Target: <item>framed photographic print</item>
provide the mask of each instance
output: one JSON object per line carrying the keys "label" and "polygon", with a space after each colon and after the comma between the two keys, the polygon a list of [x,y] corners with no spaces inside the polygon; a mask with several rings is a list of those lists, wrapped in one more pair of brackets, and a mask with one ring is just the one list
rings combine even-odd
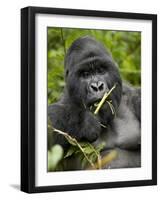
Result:
{"label": "framed photographic print", "polygon": [[75,190],[154,185],[157,185],[157,16],[153,14],[144,14],[67,9],[34,7],[21,8],[21,190],[29,193],[40,192]]}

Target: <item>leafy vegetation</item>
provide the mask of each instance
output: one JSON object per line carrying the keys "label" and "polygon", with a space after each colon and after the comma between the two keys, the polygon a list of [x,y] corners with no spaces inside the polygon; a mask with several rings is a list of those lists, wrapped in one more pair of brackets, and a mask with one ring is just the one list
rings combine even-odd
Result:
{"label": "leafy vegetation", "polygon": [[48,152],[48,171],[63,171],[65,167],[64,166],[64,165],[68,158],[73,157],[81,162],[80,166],[81,166],[82,169],[101,169],[106,165],[110,163],[113,160],[117,158],[117,152],[116,150],[112,150],[109,152],[103,157],[101,155],[101,151],[104,147],[106,143],[101,143],[97,146],[93,146],[93,145],[86,141],[79,142],[73,137],[68,133],[62,131],[55,128],[51,125],[51,122],[48,118],[48,134],[59,134],[65,137],[65,138],[68,142],[70,145],[65,154],[63,148],[59,145],[57,144],[53,146],[52,147]]}

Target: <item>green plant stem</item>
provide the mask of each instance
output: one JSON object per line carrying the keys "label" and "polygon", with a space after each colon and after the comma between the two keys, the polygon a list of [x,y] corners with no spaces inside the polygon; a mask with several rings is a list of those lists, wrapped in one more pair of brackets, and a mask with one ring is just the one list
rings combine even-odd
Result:
{"label": "green plant stem", "polygon": [[86,159],[90,164],[93,169],[95,168],[95,166],[88,157],[81,146],[77,141],[76,139],[72,137],[67,133],[55,128],[51,126],[49,127],[52,128],[53,132],[57,132],[57,133],[62,135],[66,138],[67,138],[71,141],[78,146],[81,151]]}
{"label": "green plant stem", "polygon": [[101,164],[102,166],[101,161],[101,156],[100,155],[93,146],[89,143],[88,144],[93,150],[97,156],[97,163],[98,169],[101,169]]}
{"label": "green plant stem", "polygon": [[115,110],[111,102],[110,101],[106,101],[108,104],[110,108],[113,115],[115,115]]}
{"label": "green plant stem", "polygon": [[103,97],[100,102],[99,102],[97,107],[95,111],[94,112],[95,115],[98,114],[99,111],[102,106],[108,97],[111,93],[116,87],[116,83],[108,92],[109,93],[105,93]]}
{"label": "green plant stem", "polygon": [[[106,165],[110,163],[112,161],[117,158],[118,154],[119,153],[115,150],[113,150],[111,151],[101,159],[101,168],[102,168]],[[93,167],[97,169],[98,167],[98,163],[93,164],[96,165]],[[93,169],[94,168],[88,167],[87,170]]]}

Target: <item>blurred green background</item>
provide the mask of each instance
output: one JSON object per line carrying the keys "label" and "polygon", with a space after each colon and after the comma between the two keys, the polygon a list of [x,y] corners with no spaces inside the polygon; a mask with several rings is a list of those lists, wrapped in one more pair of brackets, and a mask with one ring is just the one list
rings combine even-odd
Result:
{"label": "blurred green background", "polygon": [[141,80],[141,74],[140,70],[141,62],[141,33],[139,32],[114,31],[100,30],[75,29],[74,29],[49,27],[47,30],[48,38],[47,36],[48,44],[48,50],[47,54],[48,58],[48,104],[56,102],[59,98],[63,91],[65,85],[64,78],[64,59],[65,53],[74,40],[80,37],[88,35],[93,37],[97,40],[101,42],[111,53],[115,61],[118,63],[120,72],[123,79],[126,80],[135,86],[140,86]]}

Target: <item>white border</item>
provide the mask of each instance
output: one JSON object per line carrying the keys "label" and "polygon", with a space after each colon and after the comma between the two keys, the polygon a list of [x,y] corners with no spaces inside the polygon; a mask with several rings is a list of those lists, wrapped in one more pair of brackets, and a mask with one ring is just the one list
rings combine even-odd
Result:
{"label": "white border", "polygon": [[[130,20],[110,18],[88,17],[84,17],[76,16],[78,17],[60,15],[38,14],[36,16],[36,88],[36,138],[36,143],[35,154],[36,159],[35,164],[35,169],[36,173],[35,182],[36,186],[64,185],[69,184],[93,183],[138,180],[144,180],[152,178],[152,109],[152,46],[152,22],[149,20]],[[141,151],[141,160],[142,166],[141,168],[104,170],[100,170],[64,172],[53,172],[47,173],[47,102],[47,55],[47,26],[56,27],[65,27],[78,28],[97,29],[118,30],[137,31],[141,31],[141,59],[142,101],[142,116],[141,132],[142,136]]]}

